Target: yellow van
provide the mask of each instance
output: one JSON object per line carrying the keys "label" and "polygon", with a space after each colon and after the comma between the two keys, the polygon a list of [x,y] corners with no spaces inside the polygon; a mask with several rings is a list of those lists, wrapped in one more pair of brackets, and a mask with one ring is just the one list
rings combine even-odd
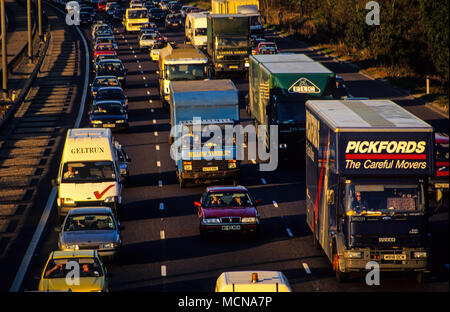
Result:
{"label": "yellow van", "polygon": [[120,174],[120,166],[110,128],[101,129],[85,128],[79,129],[69,129],[67,134],[57,180],[58,190],[57,204],[58,206],[58,215],[61,219],[72,209],[77,207],[94,206],[107,206],[112,208],[115,213],[122,200],[121,194],[122,190],[122,182]]}
{"label": "yellow van", "polygon": [[233,272],[223,272],[219,277],[216,282],[215,292],[292,292],[289,282],[283,273],[278,271],[235,271]]}
{"label": "yellow van", "polygon": [[126,33],[133,32],[139,32],[141,28],[142,25],[149,22],[148,11],[146,8],[128,8],[125,13],[123,23],[125,30]]}

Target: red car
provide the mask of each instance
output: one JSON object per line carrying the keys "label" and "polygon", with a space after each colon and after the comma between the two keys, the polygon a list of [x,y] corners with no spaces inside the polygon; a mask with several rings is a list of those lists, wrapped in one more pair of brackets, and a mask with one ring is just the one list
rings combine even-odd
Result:
{"label": "red car", "polygon": [[116,53],[113,45],[108,43],[102,43],[96,45],[94,51],[94,59],[100,54],[109,54],[113,52],[114,52],[114,56]]}
{"label": "red car", "polygon": [[194,203],[198,210],[198,215],[201,238],[204,238],[206,233],[215,232],[229,233],[231,232],[259,234],[260,218],[256,205],[260,204],[261,200],[253,200],[246,188],[242,186],[216,186],[214,187],[208,187],[199,201],[195,201]]}
{"label": "red car", "polygon": [[273,42],[260,42],[256,48],[255,49],[253,54],[257,54],[255,55],[262,54],[276,54],[280,53],[275,43]]}
{"label": "red car", "polygon": [[435,133],[435,144],[436,166],[436,176],[430,179],[430,185],[431,189],[444,191],[448,192],[449,188],[449,138],[448,134],[439,133]]}
{"label": "red car", "polygon": [[97,4],[97,10],[100,11],[105,11],[107,2],[106,0],[99,0]]}

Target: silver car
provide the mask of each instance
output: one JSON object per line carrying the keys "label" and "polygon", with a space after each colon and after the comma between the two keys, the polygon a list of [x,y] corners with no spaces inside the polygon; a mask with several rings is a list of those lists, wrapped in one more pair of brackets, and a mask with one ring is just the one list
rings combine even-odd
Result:
{"label": "silver car", "polygon": [[98,254],[103,258],[114,258],[119,252],[122,245],[122,241],[120,232],[124,229],[116,219],[110,207],[86,207],[73,209],[69,212],[60,228],[56,228],[59,233],[58,248],[61,250],[75,250],[92,249],[97,250]]}
{"label": "silver car", "polygon": [[128,179],[129,175],[129,170],[128,163],[131,162],[131,158],[127,155],[121,144],[117,141],[114,142],[119,161],[120,169],[120,173],[121,175],[123,180],[125,181]]}

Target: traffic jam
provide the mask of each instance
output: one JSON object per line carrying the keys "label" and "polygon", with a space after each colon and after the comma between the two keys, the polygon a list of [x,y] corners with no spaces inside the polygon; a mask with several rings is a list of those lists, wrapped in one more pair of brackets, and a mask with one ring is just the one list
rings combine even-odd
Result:
{"label": "traffic jam", "polygon": [[[32,267],[35,278],[25,284],[29,291],[67,291],[96,292],[133,291],[290,292],[325,290],[328,283],[331,291],[354,290],[372,291],[365,275],[374,267],[381,272],[381,286],[387,271],[387,289],[403,290],[399,285],[422,288],[430,276],[433,240],[428,219],[448,200],[448,176],[449,148],[448,134],[438,132],[430,125],[391,100],[352,95],[343,78],[308,54],[285,49],[281,39],[263,27],[258,0],[212,0],[210,12],[193,5],[167,0],[79,1],[80,28],[89,46],[89,82],[81,126],[67,129],[57,176],[52,177],[52,185],[57,188],[55,218],[48,241],[42,247],[40,264]],[[52,5],[69,13],[73,9],[63,0],[53,0]],[[322,282],[314,280],[315,268],[321,271]]]}

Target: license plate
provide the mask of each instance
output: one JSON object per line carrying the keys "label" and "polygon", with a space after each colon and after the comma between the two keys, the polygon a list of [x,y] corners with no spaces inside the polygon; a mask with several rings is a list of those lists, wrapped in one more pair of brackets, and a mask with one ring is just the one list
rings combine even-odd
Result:
{"label": "license plate", "polygon": [[228,225],[226,226],[222,226],[222,230],[240,230],[241,228],[241,226],[239,225]]}
{"label": "license plate", "polygon": [[203,167],[203,171],[218,171],[218,167]]}
{"label": "license plate", "polygon": [[435,183],[435,188],[447,188],[448,190],[449,186],[449,183]]}
{"label": "license plate", "polygon": [[384,255],[384,260],[406,260],[406,256],[405,254],[401,254],[395,255],[397,254],[393,254],[391,255]]}
{"label": "license plate", "polygon": [[115,127],[115,124],[103,124],[103,127]]}
{"label": "license plate", "polygon": [[239,66],[235,65],[230,65],[229,68],[232,69],[238,69]]}

